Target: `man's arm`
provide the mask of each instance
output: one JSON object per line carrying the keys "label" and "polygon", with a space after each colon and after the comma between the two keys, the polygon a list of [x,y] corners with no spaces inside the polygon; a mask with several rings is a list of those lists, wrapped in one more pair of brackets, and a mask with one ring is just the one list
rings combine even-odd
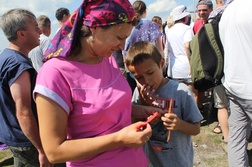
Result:
{"label": "man's arm", "polygon": [[186,54],[190,62],[190,42],[185,42],[184,45]]}
{"label": "man's arm", "polygon": [[31,90],[30,75],[28,71],[23,71],[20,75],[14,82],[10,87],[11,94],[16,106],[16,116],[22,130],[25,135],[34,146],[35,146],[39,153],[40,157],[39,157],[41,165],[45,163],[49,163],[44,153],[40,139],[38,124],[36,120],[32,111],[31,104],[32,99],[31,94]]}
{"label": "man's arm", "polygon": [[42,147],[40,141],[38,129],[38,126],[35,118],[32,112],[31,105],[31,86],[29,73],[25,70],[16,80],[10,87],[12,97],[15,103],[16,107],[16,116],[23,132],[26,136],[39,151]]}

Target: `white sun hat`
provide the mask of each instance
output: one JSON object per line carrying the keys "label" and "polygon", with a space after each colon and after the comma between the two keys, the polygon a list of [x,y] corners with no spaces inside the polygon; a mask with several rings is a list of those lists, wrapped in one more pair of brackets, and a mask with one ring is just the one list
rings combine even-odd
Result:
{"label": "white sun hat", "polygon": [[187,7],[183,5],[178,5],[180,6],[175,7],[170,14],[170,16],[173,16],[173,21],[176,21],[181,19],[189,15],[190,15],[190,13],[186,11]]}

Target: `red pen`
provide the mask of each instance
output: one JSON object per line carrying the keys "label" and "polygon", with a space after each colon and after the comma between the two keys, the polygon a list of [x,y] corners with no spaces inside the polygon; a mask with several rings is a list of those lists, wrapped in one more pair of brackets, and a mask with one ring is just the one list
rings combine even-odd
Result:
{"label": "red pen", "polygon": [[148,117],[146,121],[144,122],[142,122],[144,123],[140,125],[136,128],[139,130],[144,130],[146,125],[148,125],[146,124],[152,121],[152,120],[158,116],[158,112],[156,112],[154,113]]}

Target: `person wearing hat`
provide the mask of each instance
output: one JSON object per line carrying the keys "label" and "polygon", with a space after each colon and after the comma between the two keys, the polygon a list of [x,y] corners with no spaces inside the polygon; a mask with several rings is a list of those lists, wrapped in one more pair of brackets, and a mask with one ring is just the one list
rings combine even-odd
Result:
{"label": "person wearing hat", "polygon": [[190,72],[190,66],[187,52],[189,49],[189,42],[192,40],[193,34],[191,27],[185,24],[188,22],[188,17],[190,13],[186,11],[186,6],[182,5],[179,6],[175,7],[170,14],[173,18],[174,24],[169,30],[169,34],[167,37],[170,53],[170,64],[168,70],[168,77],[183,82],[189,86],[193,91],[194,89],[192,83]]}
{"label": "person wearing hat", "polygon": [[199,0],[198,4],[197,5],[197,11],[199,19],[194,23],[193,30],[193,31],[195,35],[197,31],[206,23],[207,23],[207,21],[211,12],[213,11],[213,4],[211,0]]}
{"label": "person wearing hat", "polygon": [[[150,125],[145,122],[138,122],[131,124],[132,115],[140,119],[145,119],[156,111],[165,113],[165,111],[149,106],[132,106],[131,101],[131,90],[127,82],[121,73],[113,56],[111,56],[116,50],[124,48],[126,38],[130,35],[132,29],[135,24],[135,13],[133,8],[128,0],[115,0],[111,1],[99,0],[94,1],[88,0],[84,0],[80,7],[73,13],[53,38],[44,58],[45,63],[39,71],[33,95],[36,101],[38,112],[40,134],[43,147],[50,162],[56,163],[66,162],[67,167],[90,166],[108,167],[113,166],[127,167],[134,166],[145,167],[149,164],[147,158],[141,146],[149,140],[152,133]],[[140,129],[143,125],[145,129]]]}

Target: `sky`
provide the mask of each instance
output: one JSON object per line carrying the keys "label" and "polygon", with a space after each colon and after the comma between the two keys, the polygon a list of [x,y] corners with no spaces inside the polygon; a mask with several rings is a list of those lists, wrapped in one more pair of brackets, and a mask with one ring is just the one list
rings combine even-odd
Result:
{"label": "sky", "polygon": [[[1,16],[7,11],[13,8],[24,8],[29,10],[33,12],[36,16],[37,17],[40,15],[46,15],[50,18],[51,22],[51,27],[52,29],[50,37],[51,38],[53,37],[59,26],[58,22],[55,17],[55,12],[58,8],[63,7],[65,7],[69,9],[71,13],[73,12],[79,7],[83,0],[0,0],[0,16]],[[166,20],[170,13],[173,8],[179,5],[183,5],[187,6],[187,10],[192,12],[195,11],[194,5],[195,6],[196,6],[197,0],[142,0],[146,3],[147,7],[147,19],[151,19],[154,15],[159,16],[162,18],[163,22]],[[0,30],[0,53],[4,48],[8,47],[8,42],[2,30]],[[130,0],[131,4],[132,3],[136,0]]]}

